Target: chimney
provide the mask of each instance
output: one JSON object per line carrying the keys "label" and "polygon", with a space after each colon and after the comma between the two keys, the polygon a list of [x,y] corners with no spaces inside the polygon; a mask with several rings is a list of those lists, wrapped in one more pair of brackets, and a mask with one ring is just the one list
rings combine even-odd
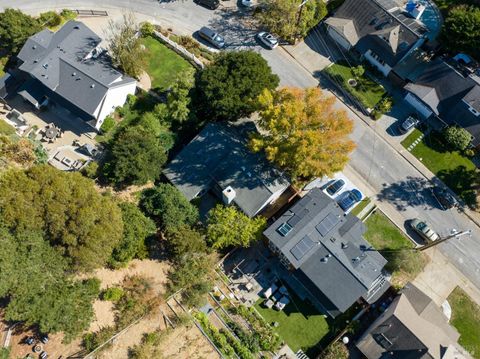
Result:
{"label": "chimney", "polygon": [[227,186],[222,192],[222,199],[224,203],[224,204],[228,205],[231,204],[234,199],[236,195],[235,191],[234,190],[231,186]]}

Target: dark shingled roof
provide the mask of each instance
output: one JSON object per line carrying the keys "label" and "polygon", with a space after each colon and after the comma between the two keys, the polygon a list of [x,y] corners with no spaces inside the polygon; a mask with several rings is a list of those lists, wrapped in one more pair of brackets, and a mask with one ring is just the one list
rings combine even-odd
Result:
{"label": "dark shingled roof", "polygon": [[[375,0],[346,0],[335,12],[333,17],[329,18],[325,22],[336,29],[340,33],[359,51],[363,53],[372,50],[383,59],[386,63],[392,67],[403,58],[416,42],[425,34],[426,30],[423,24],[409,17],[400,8],[390,8],[394,3],[384,2],[381,4]],[[352,25],[344,20],[352,20],[356,32],[352,31]]]}
{"label": "dark shingled roof", "polygon": [[[318,296],[324,296],[327,300],[325,306],[332,316],[346,310],[357,300],[362,297],[368,300],[373,300],[372,293],[368,293],[372,286],[377,289],[375,298],[382,294],[389,286],[388,282],[381,280],[377,288],[373,284],[379,279],[383,279],[382,270],[387,261],[362,237],[365,230],[363,223],[355,216],[350,214],[346,215],[337,203],[319,189],[313,189],[269,227],[264,233],[269,240],[286,258],[291,265],[295,269],[295,273],[313,293],[320,292]],[[285,237],[280,233],[279,228],[286,223],[292,228]]]}
{"label": "dark shingled roof", "polygon": [[81,22],[75,21],[69,21],[55,33],[49,30],[44,30],[29,38],[17,56],[22,62],[20,69],[39,81],[47,88],[87,113],[93,114],[105,96],[108,89],[127,83],[135,82],[135,80],[123,75],[112,67],[110,61],[104,54],[94,58],[86,58],[99,44],[102,39]]}
{"label": "dark shingled roof", "polygon": [[459,350],[457,342],[459,335],[457,331],[447,323],[447,319],[437,305],[427,296],[412,284],[408,283],[383,314],[373,323],[356,343],[357,348],[369,359],[391,358],[408,359],[441,359],[449,346]]}
{"label": "dark shingled roof", "polygon": [[236,126],[231,124],[215,123],[210,123],[175,157],[163,172],[170,182],[180,190],[189,201],[201,193],[211,189],[217,185],[223,190],[230,186],[235,191],[236,195],[233,201],[248,216],[253,217],[265,204],[274,193],[282,192],[289,187],[289,183],[285,175],[267,162],[263,155],[250,152],[246,146],[247,134],[242,132],[247,124]]}

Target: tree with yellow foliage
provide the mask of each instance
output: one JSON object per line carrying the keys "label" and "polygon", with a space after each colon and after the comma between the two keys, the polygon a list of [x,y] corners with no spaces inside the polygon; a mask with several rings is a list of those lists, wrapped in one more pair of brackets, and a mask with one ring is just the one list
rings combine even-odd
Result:
{"label": "tree with yellow foliage", "polygon": [[349,159],[350,152],[355,148],[355,144],[348,137],[353,129],[353,123],[347,116],[345,110],[338,110],[334,108],[335,98],[326,95],[318,88],[301,89],[297,88],[284,88],[277,91],[264,90],[259,97],[260,108],[258,126],[259,132],[251,135],[250,146],[254,152],[264,151],[267,159],[283,169],[291,175],[293,179],[307,179],[318,176],[330,175],[343,169]]}

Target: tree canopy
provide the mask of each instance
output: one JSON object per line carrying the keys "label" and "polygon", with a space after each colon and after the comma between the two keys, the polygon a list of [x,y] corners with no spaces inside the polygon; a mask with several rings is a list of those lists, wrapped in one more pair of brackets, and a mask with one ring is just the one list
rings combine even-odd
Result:
{"label": "tree canopy", "polygon": [[461,127],[457,126],[450,126],[445,130],[443,134],[446,141],[454,150],[464,151],[470,146],[472,139],[472,135],[465,129]]}
{"label": "tree canopy", "polygon": [[332,174],[343,169],[349,158],[349,154],[354,148],[354,144],[348,137],[353,129],[353,122],[347,118],[346,111],[334,109],[335,98],[324,95],[319,88],[302,89],[292,88],[285,88],[275,92],[266,90],[259,96],[260,110],[260,118],[258,124],[260,132],[252,134],[250,144],[252,151],[264,151],[267,159],[284,169],[294,178],[310,178],[316,176],[320,177]]}
{"label": "tree canopy", "polygon": [[198,106],[205,117],[212,120],[234,120],[250,114],[256,110],[257,104],[257,98],[263,89],[275,89],[279,83],[279,77],[272,73],[271,69],[265,59],[258,53],[251,51],[238,51],[234,52],[222,52],[215,61],[198,74],[196,81]]}
{"label": "tree canopy", "polygon": [[120,267],[126,264],[134,258],[138,258],[142,259],[147,257],[147,250],[146,241],[148,237],[154,234],[156,230],[155,223],[149,218],[144,215],[136,205],[126,202],[124,202],[119,204],[122,214],[122,218],[124,225],[123,236],[119,243],[113,250],[110,263],[113,267]]}
{"label": "tree canopy", "polygon": [[123,14],[123,20],[116,22],[110,20],[109,25],[107,29],[107,33],[109,52],[112,58],[114,64],[127,74],[133,77],[138,78],[143,71],[146,65],[145,58],[146,60],[145,51],[141,43],[141,38],[137,36],[138,27],[132,13]]}
{"label": "tree canopy", "polygon": [[194,69],[190,69],[179,74],[179,75],[171,87],[167,97],[167,109],[171,120],[179,123],[183,123],[189,118],[190,112],[190,108],[189,108],[191,100],[190,93],[194,85]]}
{"label": "tree canopy", "polygon": [[28,15],[23,13],[19,10],[8,8],[0,13],[0,47],[10,52],[17,53],[21,48],[27,39],[34,34],[42,30],[42,28],[38,20]]}
{"label": "tree canopy", "polygon": [[261,238],[262,233],[266,225],[266,218],[259,216],[252,218],[248,217],[233,206],[226,206],[218,205],[209,212],[207,231],[207,240],[214,249],[222,249],[231,246],[237,246],[248,247],[250,243]]}
{"label": "tree canopy", "polygon": [[480,60],[480,8],[477,6],[470,6],[462,5],[453,8],[449,11],[444,23],[442,30],[442,40],[446,47],[452,51],[456,51],[465,52]]}
{"label": "tree canopy", "polygon": [[24,170],[8,170],[0,179],[0,215],[3,225],[10,230],[21,230],[42,231],[49,242],[65,256],[73,267],[80,270],[89,270],[103,266],[111,255],[113,249],[121,239],[123,231],[123,225],[120,210],[111,198],[99,194],[95,189],[92,181],[77,173],[68,173],[57,170],[50,166],[43,165]]}
{"label": "tree canopy", "polygon": [[198,219],[199,214],[197,208],[193,205],[184,197],[182,193],[173,186],[169,184],[162,184],[152,189],[148,189],[143,192],[140,202],[142,209],[150,216],[159,220],[160,223],[164,230],[168,231],[173,231],[178,228],[185,225],[189,226],[194,224]]}
{"label": "tree canopy", "polygon": [[297,38],[302,38],[327,15],[327,10],[326,3],[322,0],[314,0],[306,1],[302,7],[299,6],[300,2],[296,0],[262,0],[263,11],[258,12],[258,17],[261,23],[273,33],[288,41],[292,42]]}
{"label": "tree canopy", "polygon": [[205,237],[198,231],[194,229],[187,226],[182,226],[168,233],[167,238],[168,245],[171,252],[175,260],[178,260],[189,254],[194,253],[207,253],[207,247]]}
{"label": "tree canopy", "polygon": [[67,262],[42,236],[41,231],[19,230],[13,236],[5,229],[1,229],[0,250],[0,298],[8,298],[4,319],[24,322],[28,325],[37,324],[42,332],[46,333],[64,331],[68,341],[87,328],[93,317],[92,301],[98,295],[99,285],[96,280],[80,281],[75,281],[66,276]]}

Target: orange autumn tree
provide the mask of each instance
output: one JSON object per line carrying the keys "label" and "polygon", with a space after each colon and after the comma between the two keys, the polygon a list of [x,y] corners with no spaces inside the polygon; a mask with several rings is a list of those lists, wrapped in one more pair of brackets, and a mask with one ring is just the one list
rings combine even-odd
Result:
{"label": "orange autumn tree", "polygon": [[297,88],[284,88],[277,91],[264,90],[259,97],[260,108],[258,126],[259,131],[250,137],[250,147],[255,152],[264,151],[267,159],[283,169],[291,175],[293,179],[319,177],[332,174],[343,169],[349,159],[349,155],[356,145],[348,138],[353,129],[353,123],[347,116],[345,110],[338,110],[334,108],[335,99],[331,96],[327,96],[318,88],[301,89]]}

